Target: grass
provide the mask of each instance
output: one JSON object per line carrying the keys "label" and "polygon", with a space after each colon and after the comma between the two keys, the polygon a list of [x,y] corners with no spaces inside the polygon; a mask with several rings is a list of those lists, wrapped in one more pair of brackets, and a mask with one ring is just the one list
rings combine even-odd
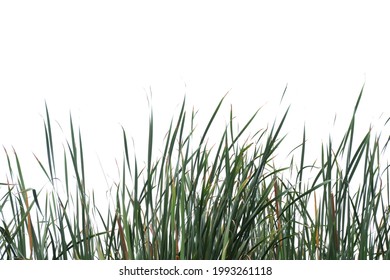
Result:
{"label": "grass", "polygon": [[89,161],[84,158],[81,132],[76,130],[71,116],[69,121],[70,135],[62,151],[55,148],[51,119],[46,105],[44,125],[47,158],[36,158],[38,171],[45,175],[47,188],[36,189],[25,184],[22,165],[17,152],[3,149],[7,165],[6,181],[0,182],[0,259],[100,259],[109,260],[132,259],[174,260],[211,259],[285,260],[318,259],[390,259],[390,205],[388,165],[382,166],[387,143],[382,146],[380,136],[373,136],[369,129],[362,139],[355,139],[356,113],[362,94],[363,88],[355,105],[351,120],[341,141],[337,144],[330,140],[319,148],[320,159],[313,163],[307,163],[306,130],[303,128],[302,141],[292,147],[293,153],[298,154],[298,162],[293,155],[285,166],[276,166],[277,152],[285,139],[282,130],[288,115],[288,109],[279,121],[265,128],[253,129],[257,111],[240,130],[236,128],[232,109],[226,128],[215,145],[209,146],[208,137],[225,97],[217,105],[203,131],[195,129],[195,111],[187,113],[185,99],[178,115],[167,131],[161,157],[153,156],[153,113],[150,113],[147,162],[141,167],[135,155],[131,157],[127,133],[123,128],[123,159],[120,164],[120,176],[112,187],[111,198],[113,202],[95,200],[94,192],[86,184],[85,164]]}

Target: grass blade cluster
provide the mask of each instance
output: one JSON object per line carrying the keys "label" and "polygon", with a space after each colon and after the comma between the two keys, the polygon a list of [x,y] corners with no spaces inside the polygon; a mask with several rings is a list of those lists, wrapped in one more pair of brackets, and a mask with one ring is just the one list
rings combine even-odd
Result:
{"label": "grass blade cluster", "polygon": [[44,127],[47,158],[42,160],[36,156],[38,171],[43,173],[50,188],[35,189],[25,184],[22,165],[16,152],[3,149],[7,164],[6,181],[0,183],[0,259],[151,259],[155,260],[186,259],[390,259],[390,230],[389,215],[390,203],[388,166],[382,167],[385,146],[381,146],[380,136],[373,136],[370,129],[362,139],[356,140],[355,131],[357,109],[362,95],[361,91],[345,135],[337,145],[330,140],[319,149],[320,159],[317,163],[306,163],[307,143],[305,128],[302,135],[302,142],[292,151],[299,154],[297,163],[294,157],[284,166],[276,166],[275,159],[285,137],[281,132],[289,114],[287,109],[279,121],[266,128],[253,129],[258,111],[238,130],[231,109],[228,123],[216,144],[209,146],[209,136],[224,100],[218,103],[205,128],[199,132],[195,128],[196,112],[187,113],[184,99],[178,116],[171,123],[166,135],[161,156],[156,159],[152,152],[155,146],[153,114],[150,113],[147,161],[142,167],[136,156],[132,157],[126,129],[122,128],[123,148],[123,159],[120,164],[120,174],[111,191],[113,203],[95,200],[94,191],[88,188],[85,167],[88,162],[84,157],[81,131],[75,131],[72,116],[69,121],[70,136],[61,153],[55,147],[49,110],[46,105]]}

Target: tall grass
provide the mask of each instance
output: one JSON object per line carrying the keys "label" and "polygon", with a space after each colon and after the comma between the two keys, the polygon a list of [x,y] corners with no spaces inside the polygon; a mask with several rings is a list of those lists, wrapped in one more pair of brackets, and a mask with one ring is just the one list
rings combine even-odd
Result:
{"label": "tall grass", "polygon": [[123,159],[120,165],[120,178],[114,184],[111,198],[114,202],[96,201],[93,190],[87,187],[85,165],[89,160],[84,158],[81,131],[76,131],[71,116],[69,120],[70,136],[62,151],[54,148],[51,119],[46,105],[44,128],[47,158],[37,158],[37,172],[42,172],[51,188],[36,189],[25,184],[22,165],[17,152],[3,149],[8,169],[6,179],[0,186],[0,259],[152,259],[156,260],[177,259],[278,259],[390,259],[390,221],[389,171],[381,158],[387,146],[381,144],[380,136],[373,136],[370,129],[362,139],[355,140],[355,117],[363,90],[359,94],[351,119],[344,136],[338,144],[330,140],[319,149],[320,159],[313,163],[306,163],[306,132],[304,128],[301,142],[293,145],[294,151],[299,153],[298,162],[293,157],[283,166],[276,166],[275,159],[284,139],[282,128],[288,116],[288,109],[278,121],[265,128],[253,128],[257,112],[240,129],[236,129],[232,109],[226,127],[215,145],[210,146],[208,137],[225,97],[217,105],[206,126],[199,134],[195,126],[196,112],[187,113],[184,99],[178,116],[171,123],[167,132],[161,156],[153,155],[154,140],[153,113],[150,113],[147,162],[141,167],[136,156],[131,156],[127,133],[122,129],[123,147]]}

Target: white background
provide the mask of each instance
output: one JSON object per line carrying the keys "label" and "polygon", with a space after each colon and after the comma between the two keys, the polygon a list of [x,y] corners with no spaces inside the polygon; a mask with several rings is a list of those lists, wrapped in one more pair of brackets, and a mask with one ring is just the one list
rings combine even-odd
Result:
{"label": "white background", "polygon": [[[388,98],[390,91],[390,46],[389,37],[390,21],[386,1],[130,1],[0,1],[0,143],[9,150],[14,147],[19,155],[29,184],[40,171],[32,152],[45,161],[45,150],[43,122],[45,100],[48,104],[52,118],[62,126],[65,136],[69,136],[69,111],[73,116],[75,125],[81,127],[86,157],[87,181],[103,184],[103,173],[116,180],[115,160],[123,158],[121,125],[135,141],[136,153],[142,159],[147,149],[148,107],[147,98],[151,91],[156,130],[156,151],[164,149],[161,140],[172,117],[178,114],[182,100],[186,94],[188,108],[198,109],[199,130],[203,128],[218,101],[229,91],[220,119],[223,125],[228,119],[228,110],[231,103],[238,122],[243,124],[257,108],[264,106],[256,120],[255,129],[259,129],[281,115],[290,103],[291,109],[284,131],[288,136],[287,148],[291,149],[300,143],[304,123],[314,158],[319,154],[321,139],[327,139],[330,133],[338,141],[337,134],[344,132],[357,97],[364,83],[365,88],[358,120],[358,128],[365,132],[371,123],[381,127],[388,117]],[[6,171],[5,154],[0,152],[0,177],[3,181]],[[59,126],[54,124],[55,142],[63,139]],[[280,98],[287,83],[288,87],[283,103],[279,105]],[[100,168],[99,159],[102,163],[104,173]]]}
{"label": "white background", "polygon": [[[83,277],[89,277],[95,279],[194,279],[261,279],[277,280],[288,279],[292,276],[304,280],[310,280],[316,277],[320,279],[332,278],[333,279],[344,279],[348,277],[352,279],[377,279],[383,277],[387,271],[387,263],[384,261],[320,261],[316,262],[300,261],[209,261],[193,261],[82,261],[52,261],[48,267],[46,260],[45,262],[34,261],[16,261],[0,262],[0,268],[13,273],[7,274],[18,279],[28,278],[32,275],[38,275],[41,280],[54,279],[73,279]],[[184,269],[203,269],[203,276],[145,276],[119,275],[120,269],[124,269],[125,265],[129,269],[169,269],[178,268],[180,272],[184,272]],[[256,267],[272,267],[272,275],[268,276],[240,276],[226,275],[216,276],[212,275],[214,267],[243,267],[251,268],[254,272]]]}

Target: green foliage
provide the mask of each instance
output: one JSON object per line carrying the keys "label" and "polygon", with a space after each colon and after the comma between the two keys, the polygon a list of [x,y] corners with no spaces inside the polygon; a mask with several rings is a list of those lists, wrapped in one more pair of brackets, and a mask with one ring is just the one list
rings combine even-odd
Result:
{"label": "green foliage", "polygon": [[[319,164],[306,164],[305,159],[307,138],[304,128],[302,141],[293,151],[299,151],[299,163],[292,157],[289,165],[275,168],[275,156],[285,137],[281,133],[288,114],[288,109],[279,121],[268,128],[257,130],[245,139],[258,112],[249,119],[242,129],[234,130],[235,125],[232,109],[228,123],[216,145],[209,148],[207,138],[225,97],[220,101],[200,137],[196,137],[194,111],[188,116],[184,100],[176,121],[171,123],[167,132],[161,157],[154,161],[152,150],[154,146],[153,113],[150,114],[147,162],[141,170],[136,157],[131,158],[127,134],[123,128],[123,160],[120,167],[120,178],[115,184],[114,204],[95,200],[94,193],[87,190],[81,131],[76,132],[70,116],[70,139],[61,152],[55,149],[49,112],[47,106],[44,126],[47,156],[46,163],[36,158],[39,167],[53,191],[39,191],[27,186],[24,180],[21,163],[15,150],[12,155],[4,148],[4,153],[8,164],[7,181],[0,183],[0,259],[152,259],[156,260],[177,259],[367,259],[390,259],[389,186],[389,167],[381,168],[381,155],[387,146],[380,147],[379,136],[374,137],[370,131],[355,145],[355,116],[362,95],[360,91],[350,123],[341,142],[337,146],[331,140],[320,148],[321,158]],[[359,186],[355,192],[351,190],[352,185]],[[58,175],[62,166],[64,175]],[[66,187],[63,193],[60,189],[60,185]]]}

